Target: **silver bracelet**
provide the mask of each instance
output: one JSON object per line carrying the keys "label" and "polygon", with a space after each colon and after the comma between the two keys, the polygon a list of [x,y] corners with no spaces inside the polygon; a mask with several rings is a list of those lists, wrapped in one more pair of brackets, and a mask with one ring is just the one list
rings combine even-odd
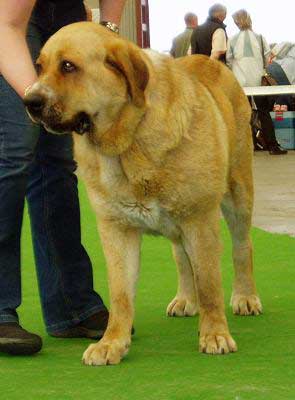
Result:
{"label": "silver bracelet", "polygon": [[103,27],[104,26],[110,30],[116,33],[119,33],[119,28],[115,23],[108,21],[100,21],[100,23]]}

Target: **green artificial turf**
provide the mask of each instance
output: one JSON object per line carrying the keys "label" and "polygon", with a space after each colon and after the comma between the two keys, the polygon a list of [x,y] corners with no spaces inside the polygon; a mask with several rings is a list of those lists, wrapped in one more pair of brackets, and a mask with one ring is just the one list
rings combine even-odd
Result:
{"label": "green artificial turf", "polygon": [[[231,249],[229,235],[222,222],[222,232],[224,243],[224,252],[222,260],[223,282],[225,293],[226,311],[231,332],[240,349],[237,353],[223,356],[209,356],[197,352],[197,318],[169,318],[165,316],[166,306],[175,295],[176,287],[176,273],[169,242],[162,238],[145,237],[143,245],[142,267],[138,287],[135,324],[136,332],[130,352],[120,365],[104,367],[86,367],[81,364],[81,355],[90,342],[85,339],[70,339],[66,340],[50,338],[45,332],[40,311],[28,221],[26,215],[23,232],[23,303],[20,309],[21,322],[27,328],[43,336],[44,346],[40,354],[26,357],[13,357],[0,354],[0,399],[43,400],[97,399],[126,400],[138,399],[213,400],[257,400],[272,400],[295,399],[294,359],[295,341],[295,304],[294,300],[295,282],[295,239],[286,236],[270,234],[253,228],[253,240],[255,248],[255,272],[258,288],[264,307],[264,314],[258,317],[240,317],[232,315],[229,305],[232,277]],[[81,195],[83,241],[93,262],[97,289],[107,301],[106,269],[96,229],[95,220],[82,187]]]}

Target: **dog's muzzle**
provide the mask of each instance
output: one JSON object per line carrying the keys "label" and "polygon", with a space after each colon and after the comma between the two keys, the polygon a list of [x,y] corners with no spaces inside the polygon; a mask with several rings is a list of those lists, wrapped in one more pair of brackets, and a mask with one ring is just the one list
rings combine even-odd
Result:
{"label": "dog's muzzle", "polygon": [[90,117],[87,113],[83,111],[79,112],[73,116],[70,120],[62,121],[62,114],[59,110],[59,113],[54,106],[48,107],[46,98],[44,95],[35,92],[27,94],[24,99],[24,104],[31,119],[36,123],[41,123],[45,128],[48,132],[59,134],[63,134],[75,132],[81,135],[91,132],[93,125]]}
{"label": "dog's muzzle", "polygon": [[45,97],[41,94],[36,93],[32,93],[25,96],[24,100],[24,104],[26,107],[30,116],[35,120],[40,120],[42,115],[42,113],[46,103],[46,101]]}
{"label": "dog's muzzle", "polygon": [[83,112],[79,112],[70,120],[61,122],[50,118],[45,120],[41,119],[41,122],[44,126],[47,131],[54,133],[64,133],[64,134],[73,132],[82,135],[86,133],[91,133],[93,125],[90,118],[87,113]]}

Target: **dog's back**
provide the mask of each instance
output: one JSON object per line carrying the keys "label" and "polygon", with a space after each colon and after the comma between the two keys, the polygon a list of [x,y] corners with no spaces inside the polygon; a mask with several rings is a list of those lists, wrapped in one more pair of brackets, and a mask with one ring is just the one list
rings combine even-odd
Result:
{"label": "dog's back", "polygon": [[[250,129],[251,108],[242,88],[232,73],[223,63],[214,61],[203,55],[195,55],[193,56],[180,58],[175,60],[181,70],[188,74],[193,80],[194,78],[208,89],[214,98],[224,116],[234,115],[235,129],[230,129],[229,145],[231,147],[233,159],[240,160],[241,152],[245,153],[245,148],[249,150],[249,155],[252,154],[252,141]],[[230,126],[231,121],[228,121]]]}

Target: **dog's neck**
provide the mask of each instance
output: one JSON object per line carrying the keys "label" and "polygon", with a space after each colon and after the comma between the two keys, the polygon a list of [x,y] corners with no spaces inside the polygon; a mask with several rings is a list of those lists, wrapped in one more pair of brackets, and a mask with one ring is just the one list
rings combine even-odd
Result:
{"label": "dog's neck", "polygon": [[99,123],[95,127],[98,132],[88,134],[88,139],[94,144],[99,147],[99,151],[103,154],[109,156],[115,156],[121,154],[128,149],[134,140],[135,133],[145,113],[145,108],[140,108],[133,105],[132,102],[127,102],[122,108],[116,121],[105,130],[100,132]]}

